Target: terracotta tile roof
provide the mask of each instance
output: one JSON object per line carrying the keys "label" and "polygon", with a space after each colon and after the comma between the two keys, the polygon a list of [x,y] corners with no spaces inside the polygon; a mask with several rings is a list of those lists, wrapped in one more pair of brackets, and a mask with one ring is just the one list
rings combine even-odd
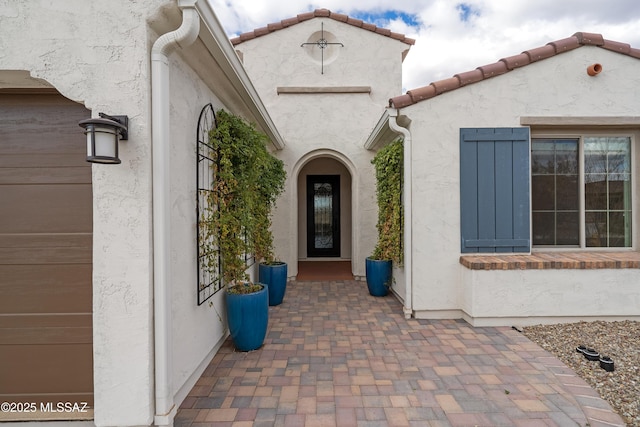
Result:
{"label": "terracotta tile roof", "polygon": [[351,18],[346,15],[332,12],[327,9],[316,9],[316,11],[299,14],[295,17],[283,20],[252,31],[240,34],[239,36],[231,39],[231,43],[235,46],[245,41],[253,39],[291,26],[308,20],[317,17],[323,17],[332,19],[383,35],[400,41],[410,45],[415,44],[415,40],[407,37],[401,34],[392,32],[388,29],[380,28],[372,24],[364,22],[362,20]]}
{"label": "terracotta tile roof", "polygon": [[633,48],[628,44],[607,40],[600,34],[579,32],[570,37],[548,43],[544,46],[525,51],[520,54],[501,59],[497,62],[479,67],[473,70],[457,74],[450,78],[434,82],[426,86],[411,90],[402,95],[389,99],[389,106],[395,108],[402,108],[436,96],[448,91],[454,90],[464,86],[506,73],[514,69],[587,45],[596,46],[640,59],[640,49]]}

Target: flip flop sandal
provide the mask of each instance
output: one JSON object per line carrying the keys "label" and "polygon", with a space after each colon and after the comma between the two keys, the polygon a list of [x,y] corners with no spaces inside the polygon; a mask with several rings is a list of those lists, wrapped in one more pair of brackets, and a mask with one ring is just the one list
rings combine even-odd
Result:
{"label": "flip flop sandal", "polygon": [[595,350],[590,348],[587,348],[583,353],[586,358],[591,361],[598,361],[600,357],[599,353]]}
{"label": "flip flop sandal", "polygon": [[599,358],[600,367],[606,371],[609,372],[613,372],[614,370],[614,364],[613,360],[609,357],[605,356],[603,356]]}

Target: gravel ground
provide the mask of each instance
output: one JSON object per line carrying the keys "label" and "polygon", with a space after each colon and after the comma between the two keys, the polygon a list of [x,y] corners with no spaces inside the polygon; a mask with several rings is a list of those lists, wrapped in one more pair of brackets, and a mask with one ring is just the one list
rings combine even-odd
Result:
{"label": "gravel ground", "polygon": [[[523,334],[546,350],[552,353],[572,369],[598,392],[626,422],[629,427],[640,427],[640,322],[626,321],[613,322],[595,321],[552,325],[537,325],[523,328]],[[596,350],[600,355],[610,357],[614,363],[614,372],[608,372],[601,368],[598,361],[590,361],[575,350],[580,344]]]}

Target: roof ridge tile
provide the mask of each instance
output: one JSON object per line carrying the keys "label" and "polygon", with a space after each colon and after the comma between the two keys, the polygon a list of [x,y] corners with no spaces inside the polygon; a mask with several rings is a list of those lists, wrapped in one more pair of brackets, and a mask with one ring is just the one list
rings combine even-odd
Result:
{"label": "roof ridge tile", "polygon": [[435,86],[432,84],[427,86],[410,91],[407,92],[412,102],[413,103],[436,96],[438,94]]}
{"label": "roof ridge tile", "polygon": [[603,35],[595,33],[578,32],[573,35],[578,38],[579,43],[582,45],[589,45],[602,46],[604,43]]}
{"label": "roof ridge tile", "polygon": [[377,29],[376,25],[370,23],[364,22],[363,21],[362,28],[365,29],[366,29],[370,31],[375,31],[376,27]]}
{"label": "roof ridge tile", "polygon": [[254,35],[257,37],[269,33],[269,28],[267,27],[263,27],[255,30],[254,31]]}
{"label": "roof ridge tile", "polygon": [[453,76],[458,78],[461,86],[465,86],[465,85],[474,83],[480,81],[484,79],[483,72],[480,68],[475,68],[477,69],[465,72],[456,74]]}
{"label": "roof ridge tile", "polygon": [[458,77],[454,76],[449,78],[437,81],[430,84],[435,87],[436,93],[438,95],[445,92],[457,89],[457,88],[461,87],[460,80]]}
{"label": "roof ridge tile", "polygon": [[376,33],[410,45],[415,45],[415,40],[407,37],[402,34],[392,32],[388,29],[378,27],[373,24],[367,23],[359,19],[352,18],[345,14],[331,12],[329,9],[322,8],[316,9],[312,12],[307,12],[299,14],[295,17],[282,20],[248,32],[242,33],[235,37],[230,39],[232,44],[235,46],[245,41],[250,40],[311,19],[317,17],[328,18]]}
{"label": "roof ridge tile", "polygon": [[351,25],[362,28],[363,26],[364,21],[359,19],[348,17],[346,22]]}
{"label": "roof ridge tile", "polygon": [[595,33],[577,32],[570,37],[550,42],[543,46],[524,51],[520,54],[503,58],[494,63],[478,67],[474,70],[456,74],[453,77],[433,82],[426,86],[407,91],[406,95],[401,95],[389,99],[389,107],[402,108],[433,97],[445,92],[503,74],[515,69],[586,45],[599,47],[635,58],[640,60],[640,49],[632,47],[628,44],[604,39],[602,35]]}
{"label": "roof ridge tile", "polygon": [[498,61],[504,62],[508,69],[508,70],[512,70],[530,64],[531,62],[529,55],[525,52],[519,54],[508,57],[503,58]]}
{"label": "roof ridge tile", "polygon": [[345,24],[348,20],[348,16],[344,14],[342,14],[330,12],[330,18],[341,22],[345,22]]}
{"label": "roof ridge tile", "polygon": [[289,18],[282,20],[281,21],[281,25],[282,23],[283,27],[287,27],[300,23],[300,22],[297,16],[293,18]]}
{"label": "roof ridge tile", "polygon": [[625,54],[629,54],[631,50],[631,48],[630,44],[612,41],[608,40],[604,40],[602,47],[605,49]]}
{"label": "roof ridge tile", "polygon": [[567,38],[553,41],[546,44],[554,46],[556,54],[562,53],[580,47],[581,45],[577,37],[576,36],[572,36]]}
{"label": "roof ridge tile", "polygon": [[301,22],[303,22],[310,19],[313,19],[315,16],[314,12],[305,12],[307,13],[302,13],[297,15],[298,20]]}
{"label": "roof ridge tile", "polygon": [[498,61],[498,62],[485,65],[477,68],[481,70],[485,79],[506,73],[509,70],[506,63],[502,61]]}
{"label": "roof ridge tile", "polygon": [[525,51],[522,53],[526,53],[529,57],[531,62],[534,62],[554,56],[556,53],[555,47],[551,44],[547,44],[547,45]]}

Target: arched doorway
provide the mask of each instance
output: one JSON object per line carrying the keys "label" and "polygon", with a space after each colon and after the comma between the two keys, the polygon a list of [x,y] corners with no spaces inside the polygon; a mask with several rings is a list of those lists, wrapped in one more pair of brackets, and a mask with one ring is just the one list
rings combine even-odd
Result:
{"label": "arched doorway", "polygon": [[[351,263],[353,248],[353,237],[352,174],[346,165],[336,157],[327,153],[309,160],[301,167],[297,176],[297,211],[298,227],[297,232],[298,260],[301,267],[309,262],[333,262],[332,269],[339,269],[347,275],[351,276]],[[323,269],[319,265],[315,264],[316,268]]]}
{"label": "arched doorway", "polygon": [[[352,228],[351,187],[351,175],[346,167],[336,159],[328,157],[321,157],[310,161],[301,169],[298,175],[298,259],[321,258],[334,258],[346,260],[351,259],[351,232]],[[309,242],[311,236],[316,238]]]}

